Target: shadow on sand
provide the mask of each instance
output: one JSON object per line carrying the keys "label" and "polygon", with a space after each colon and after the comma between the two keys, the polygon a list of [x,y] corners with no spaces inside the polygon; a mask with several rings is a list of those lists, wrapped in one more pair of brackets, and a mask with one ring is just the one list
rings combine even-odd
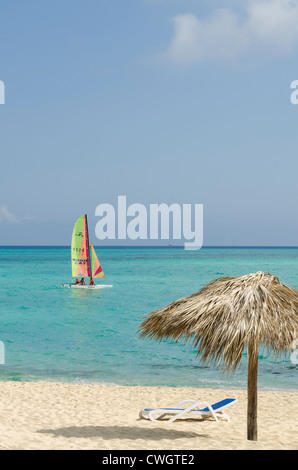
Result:
{"label": "shadow on sand", "polygon": [[118,439],[143,440],[149,439],[151,440],[172,439],[195,438],[207,438],[209,435],[195,432],[177,431],[179,430],[157,428],[153,429],[146,429],[141,427],[125,426],[113,425],[115,426],[74,426],[52,429],[42,429],[37,432],[47,434],[52,434],[56,436],[63,436],[67,438],[101,438],[105,440]]}

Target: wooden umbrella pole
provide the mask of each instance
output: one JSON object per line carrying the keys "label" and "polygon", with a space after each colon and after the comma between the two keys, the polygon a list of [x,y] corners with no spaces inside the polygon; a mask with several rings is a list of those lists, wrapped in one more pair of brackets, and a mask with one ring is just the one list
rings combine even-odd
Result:
{"label": "wooden umbrella pole", "polygon": [[248,394],[247,415],[247,440],[257,440],[257,385],[258,363],[258,349],[253,343],[248,346],[248,359],[249,357],[248,369],[247,390]]}

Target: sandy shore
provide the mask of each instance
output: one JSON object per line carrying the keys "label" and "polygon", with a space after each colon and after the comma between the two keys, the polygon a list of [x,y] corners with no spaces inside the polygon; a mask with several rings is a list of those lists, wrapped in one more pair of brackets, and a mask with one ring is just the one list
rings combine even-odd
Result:
{"label": "sandy shore", "polygon": [[[98,385],[49,383],[0,382],[0,449],[34,450],[39,449],[55,449],[150,450],[265,449],[298,449],[298,393],[288,392],[258,392],[258,442],[251,442],[246,440],[246,412],[247,396],[246,391],[242,391],[184,388],[108,386]],[[139,410],[147,406],[172,406],[185,399],[206,400],[213,403],[226,397],[235,397],[239,401],[227,410],[231,422],[204,420],[182,420],[169,424],[165,421],[155,423],[139,418]]]}

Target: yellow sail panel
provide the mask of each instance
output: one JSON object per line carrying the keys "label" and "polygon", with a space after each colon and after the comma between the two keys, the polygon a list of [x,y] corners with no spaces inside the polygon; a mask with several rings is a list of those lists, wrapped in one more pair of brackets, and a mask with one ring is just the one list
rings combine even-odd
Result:
{"label": "yellow sail panel", "polygon": [[93,273],[92,277],[94,278],[105,277],[105,276],[102,269],[98,259],[94,248],[92,243],[91,242],[92,259],[93,269]]}

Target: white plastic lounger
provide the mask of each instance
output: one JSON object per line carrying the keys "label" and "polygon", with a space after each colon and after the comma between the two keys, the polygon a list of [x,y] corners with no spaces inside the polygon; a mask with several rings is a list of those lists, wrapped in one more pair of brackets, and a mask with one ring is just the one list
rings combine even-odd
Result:
{"label": "white plastic lounger", "polygon": [[[176,420],[187,414],[189,415],[189,417],[195,418],[202,417],[200,418],[213,417],[217,423],[219,418],[225,419],[230,422],[230,418],[227,415],[223,413],[223,409],[231,405],[237,401],[237,399],[231,398],[227,398],[212,405],[205,401],[197,402],[193,400],[187,400],[180,403],[174,408],[146,408],[140,411],[139,416],[143,418],[149,419],[154,422],[157,422],[158,418],[160,419],[167,415],[175,415],[169,419],[169,424]],[[154,418],[154,415],[159,415],[157,419]]]}

